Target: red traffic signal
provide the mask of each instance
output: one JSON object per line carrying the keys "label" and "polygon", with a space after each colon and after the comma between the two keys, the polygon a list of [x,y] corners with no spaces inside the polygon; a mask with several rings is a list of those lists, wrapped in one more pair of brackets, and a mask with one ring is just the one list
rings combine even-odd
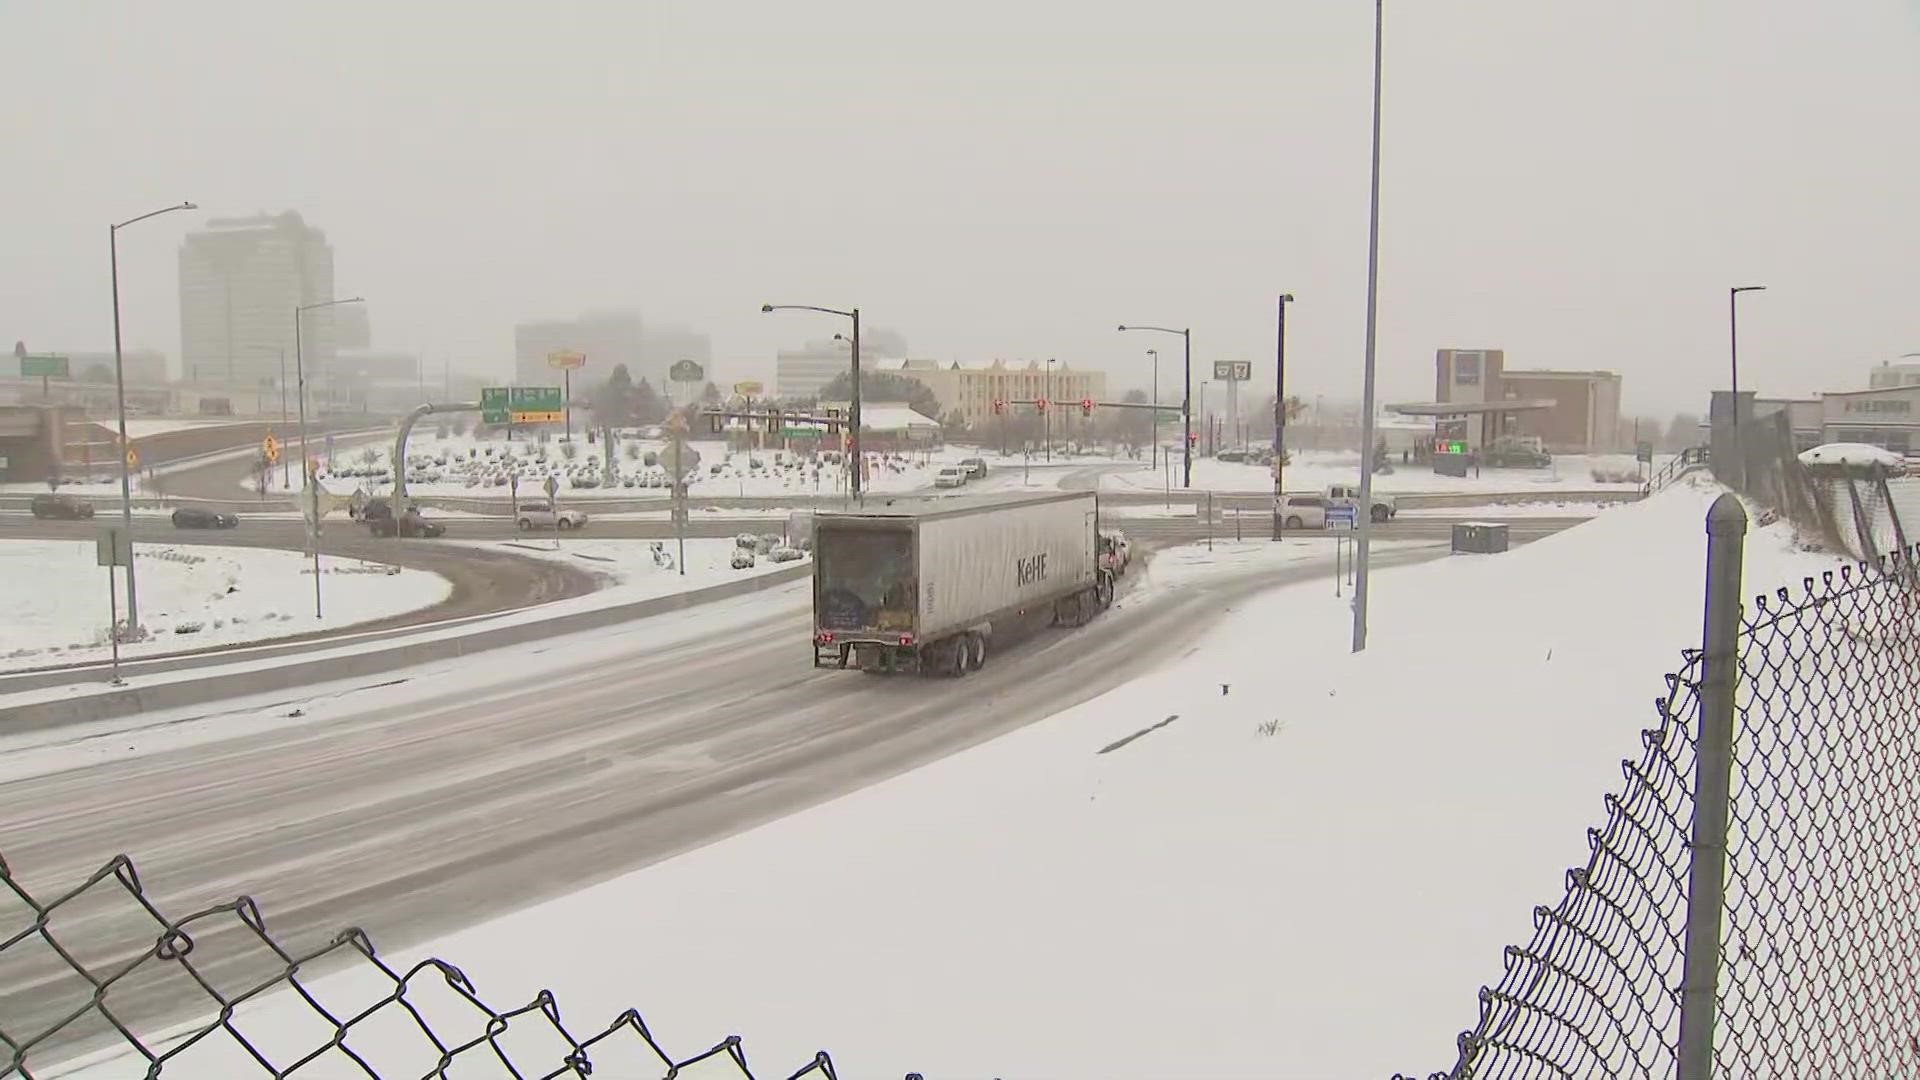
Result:
{"label": "red traffic signal", "polygon": [[1187,441],[1190,447],[1196,444],[1198,437],[1197,432],[1189,431],[1187,434]]}
{"label": "red traffic signal", "polygon": [[1002,399],[995,399],[992,403],[992,410],[995,415],[1000,415],[1004,413],[1005,401]]}
{"label": "red traffic signal", "polygon": [[1045,398],[1035,400],[1036,412],[1043,413],[1047,412],[1048,402]]}
{"label": "red traffic signal", "polygon": [[1090,416],[1093,410],[1094,404],[1091,398],[1083,398],[1080,403],[1081,409],[1083,416]]}

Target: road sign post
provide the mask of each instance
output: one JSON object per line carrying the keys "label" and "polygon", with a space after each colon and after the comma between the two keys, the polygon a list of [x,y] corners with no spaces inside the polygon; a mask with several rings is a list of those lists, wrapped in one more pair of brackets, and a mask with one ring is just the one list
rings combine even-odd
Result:
{"label": "road sign post", "polygon": [[548,353],[548,363],[549,367],[563,371],[563,403],[562,410],[565,427],[563,441],[571,443],[571,392],[570,383],[572,370],[584,367],[587,361],[586,354],[572,350],[558,349]]}
{"label": "road sign post", "polygon": [[1350,503],[1337,503],[1326,506],[1324,528],[1335,533],[1336,545],[1336,597],[1342,596],[1343,552],[1346,538],[1356,527],[1358,519],[1358,507]]}
{"label": "road sign post", "polygon": [[118,641],[120,634],[114,574],[114,567],[131,565],[130,535],[122,526],[109,526],[101,527],[96,536],[96,552],[97,564],[107,569],[110,613],[109,636],[111,648],[111,685],[124,685],[119,673],[119,656]]}

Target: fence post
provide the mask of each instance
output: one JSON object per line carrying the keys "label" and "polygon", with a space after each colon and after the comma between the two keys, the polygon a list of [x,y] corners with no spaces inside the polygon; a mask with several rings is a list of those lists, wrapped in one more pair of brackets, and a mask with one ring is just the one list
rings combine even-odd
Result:
{"label": "fence post", "polygon": [[1748,518],[1738,497],[1728,492],[1717,499],[1707,515],[1708,544],[1702,662],[1698,699],[1700,724],[1696,737],[1694,796],[1676,1080],[1711,1080],[1723,922],[1736,686],[1738,682],[1743,550]]}

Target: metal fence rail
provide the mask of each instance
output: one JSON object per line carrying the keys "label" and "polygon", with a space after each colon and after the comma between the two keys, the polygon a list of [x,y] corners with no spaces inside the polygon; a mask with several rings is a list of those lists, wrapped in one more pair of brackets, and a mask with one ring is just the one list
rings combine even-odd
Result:
{"label": "metal fence rail", "polygon": [[1480,992],[1477,1021],[1459,1037],[1455,1062],[1429,1080],[1616,1077],[1652,1080],[1860,1080],[1920,1076],[1920,549],[1902,548],[1742,603],[1740,544],[1747,520],[1730,494],[1713,507],[1703,643],[1670,678],[1636,758],[1623,762],[1624,786],[1605,800],[1605,824],[1588,831],[1588,853],[1554,906],[1536,908],[1528,944],[1507,948],[1503,978]]}
{"label": "metal fence rail", "polygon": [[[50,1020],[19,1031],[0,1018],[0,1077],[48,1077],[73,1051],[80,1036],[135,1057],[99,1066],[116,1076],[441,1078],[696,1077],[752,1079],[739,1037],[730,1037],[698,1054],[675,1061],[636,1012],[629,1010],[584,1035],[564,1021],[553,995],[543,990],[527,1003],[505,1009],[489,1005],[459,968],[438,959],[424,960],[403,971],[387,965],[362,931],[350,928],[318,948],[294,954],[274,941],[256,904],[247,896],[172,919],[149,900],[131,861],[122,855],[67,892],[41,901],[0,862],[0,978],[45,979],[54,1000]],[[138,912],[149,934],[144,950],[116,956],[83,933],[63,933],[57,925],[91,926],[103,903]],[[191,1006],[192,1020],[164,1031],[147,1031],[121,1004],[157,990]],[[216,944],[219,952],[256,951],[266,974],[241,980],[198,955]],[[820,1052],[792,1080],[836,1080],[832,1061]]]}

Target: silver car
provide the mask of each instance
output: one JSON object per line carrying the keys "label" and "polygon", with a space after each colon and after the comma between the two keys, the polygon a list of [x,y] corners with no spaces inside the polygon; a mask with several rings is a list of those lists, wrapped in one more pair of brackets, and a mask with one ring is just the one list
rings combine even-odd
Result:
{"label": "silver car", "polygon": [[588,522],[588,516],[583,512],[569,508],[557,508],[550,502],[539,500],[519,503],[516,520],[519,530],[526,531],[541,529],[556,529],[560,531],[570,531],[584,528]]}

